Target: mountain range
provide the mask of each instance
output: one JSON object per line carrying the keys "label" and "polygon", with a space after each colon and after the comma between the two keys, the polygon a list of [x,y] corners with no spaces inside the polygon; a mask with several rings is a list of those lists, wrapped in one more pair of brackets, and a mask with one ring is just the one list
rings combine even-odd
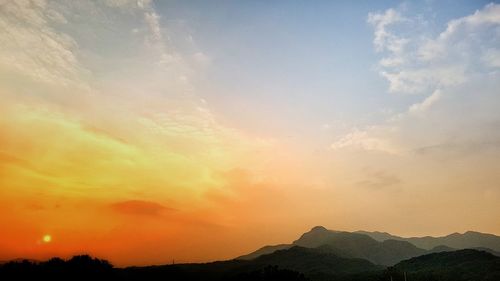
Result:
{"label": "mountain range", "polygon": [[492,234],[489,234],[472,231],[468,231],[462,234],[458,233],[454,233],[446,236],[438,237],[424,236],[426,237],[415,237],[405,238],[397,236],[384,232],[376,232],[358,231],[354,233],[364,234],[378,241],[395,240],[408,242],[422,249],[430,250],[435,247],[441,246],[445,246],[456,249],[475,248],[479,247],[486,248],[499,252],[500,252],[500,237]]}
{"label": "mountain range", "polygon": [[350,232],[329,230],[321,226],[316,226],[309,231],[303,234],[296,240],[290,244],[282,244],[271,246],[265,246],[249,254],[238,257],[239,260],[251,260],[263,255],[298,246],[306,248],[316,248],[321,246],[328,245],[331,252],[340,257],[349,258],[358,258],[365,259],[375,264],[387,266],[393,265],[403,260],[431,253],[450,251],[454,251],[460,249],[475,249],[488,252],[494,255],[500,256],[500,237],[495,235],[469,231],[462,234],[456,233],[441,237],[419,237],[405,238],[393,235],[383,232],[372,232],[362,231]]}

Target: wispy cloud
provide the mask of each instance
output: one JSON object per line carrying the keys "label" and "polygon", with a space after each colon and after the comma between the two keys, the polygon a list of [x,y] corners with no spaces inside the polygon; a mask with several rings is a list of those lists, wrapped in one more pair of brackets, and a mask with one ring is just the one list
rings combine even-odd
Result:
{"label": "wispy cloud", "polygon": [[87,70],[79,63],[76,53],[79,47],[76,41],[66,34],[55,29],[54,25],[67,23],[67,21],[63,14],[58,11],[51,4],[44,1],[1,1],[0,6],[0,27],[3,31],[0,41],[0,66],[4,70],[16,71],[39,81],[63,85],[76,84],[81,86]]}

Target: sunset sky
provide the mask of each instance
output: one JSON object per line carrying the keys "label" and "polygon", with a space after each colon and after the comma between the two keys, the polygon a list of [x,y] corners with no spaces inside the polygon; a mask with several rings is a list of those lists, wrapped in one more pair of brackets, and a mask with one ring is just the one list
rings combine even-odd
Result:
{"label": "sunset sky", "polygon": [[379,230],[402,236],[441,235],[472,230],[500,235],[500,4],[483,1],[173,1],[117,0],[88,1],[0,0],[0,261],[23,257],[39,259],[87,252],[119,266],[204,261],[233,258],[268,244],[289,243],[316,224],[337,230]]}

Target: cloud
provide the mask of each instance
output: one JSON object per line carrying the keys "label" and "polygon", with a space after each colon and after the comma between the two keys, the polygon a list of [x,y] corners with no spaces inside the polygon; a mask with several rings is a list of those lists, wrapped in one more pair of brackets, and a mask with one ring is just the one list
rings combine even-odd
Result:
{"label": "cloud", "polygon": [[211,188],[221,188],[222,184],[214,175],[237,166],[253,166],[261,160],[262,154],[273,146],[272,141],[248,135],[236,129],[222,125],[211,110],[209,101],[200,98],[193,81],[210,62],[209,56],[189,42],[192,52],[178,51],[171,40],[183,40],[174,36],[183,32],[172,32],[162,19],[151,1],[110,0],[106,1],[4,1],[0,3],[0,28],[7,31],[0,34],[0,75],[6,78],[0,93],[1,100],[0,107],[0,181],[4,190],[31,190],[34,185],[52,197],[60,193],[72,198],[87,194],[95,198],[106,198],[113,194],[119,194],[123,197],[140,195],[161,202],[172,200],[188,205],[193,202],[203,205],[198,196]]}
{"label": "cloud", "polygon": [[[472,42],[465,42],[477,36],[470,32],[479,30],[483,31],[500,24],[500,5],[491,3],[487,5],[481,10],[477,10],[474,14],[460,18],[452,20],[448,22],[446,30],[441,33],[435,39],[428,39],[426,43],[421,46],[419,50],[420,57],[422,60],[429,61],[439,59],[449,56],[448,52],[450,44],[461,42],[468,44]],[[485,40],[481,40],[482,44],[486,43]],[[487,39],[483,37],[482,39]]]}
{"label": "cloud", "polygon": [[[408,153],[417,147],[430,146],[443,143],[453,142],[494,143],[497,136],[487,124],[493,124],[499,121],[498,109],[493,105],[498,104],[500,97],[495,93],[499,83],[499,72],[495,70],[498,53],[496,46],[500,43],[500,5],[490,4],[470,15],[449,21],[444,31],[433,37],[421,34],[412,34],[411,30],[400,29],[392,32],[386,27],[403,23],[402,16],[391,8],[383,13],[369,14],[368,20],[374,27],[374,43],[376,51],[382,49],[387,51],[379,66],[379,72],[389,83],[389,92],[408,93],[415,93],[425,96],[421,101],[412,103],[404,112],[396,113],[381,124],[373,124],[363,128],[355,128],[332,144],[333,149],[355,148],[367,151],[380,151],[395,155]],[[408,40],[409,48],[397,49],[387,47],[391,40],[404,37]],[[405,23],[418,24],[422,21],[406,18]]]}
{"label": "cloud", "polygon": [[395,24],[406,20],[399,12],[394,9],[389,9],[382,13],[369,13],[368,17],[367,22],[374,26],[375,29],[374,34],[374,44],[377,51],[382,51],[387,50],[391,52],[396,53],[401,52],[407,42],[407,39],[399,37],[390,32],[388,29],[390,26]]}
{"label": "cloud", "polygon": [[410,106],[409,111],[410,114],[419,114],[424,113],[429,109],[436,103],[441,99],[442,94],[440,90],[435,90],[432,95],[428,97],[423,101],[421,103],[417,103]]}
{"label": "cloud", "polygon": [[5,69],[16,71],[39,81],[55,84],[84,86],[82,79],[88,71],[79,63],[76,53],[79,45],[68,35],[58,31],[52,26],[66,22],[66,18],[51,5],[43,1],[1,1],[0,6],[0,29],[4,31],[0,37],[0,70]]}
{"label": "cloud", "polygon": [[173,211],[173,209],[164,206],[158,203],[153,202],[149,201],[137,200],[129,200],[127,201],[123,201],[114,203],[110,205],[112,209],[120,213],[129,215],[152,216],[160,216],[167,212]]}
{"label": "cloud", "polygon": [[389,83],[389,91],[397,93],[426,93],[433,90],[438,87],[451,86],[460,84],[466,81],[464,66],[458,65],[451,65],[449,66],[445,66],[413,69],[411,68],[398,70],[397,72],[393,72],[381,71],[380,73]]}
{"label": "cloud", "polygon": [[380,128],[372,127],[366,130],[353,129],[350,133],[345,135],[331,145],[331,149],[335,150],[339,150],[343,149],[348,148],[360,149],[366,151],[371,151],[382,152],[392,154],[398,154],[399,150],[396,145],[392,143],[382,133],[382,137],[378,137],[376,131],[386,130],[386,128]]}
{"label": "cloud", "polygon": [[490,48],[484,52],[484,54],[481,58],[484,64],[487,66],[494,68],[500,68],[500,49]]}
{"label": "cloud", "polygon": [[424,94],[431,93],[438,88],[459,85],[465,82],[470,76],[491,71],[484,66],[495,67],[498,54],[496,47],[499,43],[498,34],[495,30],[500,23],[500,5],[490,4],[471,15],[449,21],[445,30],[434,37],[429,36],[424,33],[420,34],[411,34],[409,29],[401,28],[391,32],[387,27],[396,25],[401,23],[402,19],[406,19],[405,23],[410,24],[414,30],[422,30],[421,21],[417,19],[408,19],[401,16],[399,12],[390,9],[383,13],[369,13],[368,22],[374,26],[374,41],[375,49],[379,51],[386,50],[386,56],[381,59],[379,65],[379,72],[389,83],[389,92],[404,93],[413,93]]}

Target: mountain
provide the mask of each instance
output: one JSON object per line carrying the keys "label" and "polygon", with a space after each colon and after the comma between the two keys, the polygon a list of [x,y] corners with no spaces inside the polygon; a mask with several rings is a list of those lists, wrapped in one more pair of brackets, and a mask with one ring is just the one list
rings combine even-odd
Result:
{"label": "mountain", "polygon": [[385,267],[376,265],[366,260],[357,258],[345,258],[337,256],[329,247],[311,248],[306,248],[298,246],[294,246],[288,249],[279,250],[271,254],[263,255],[251,261],[254,264],[276,265],[281,268],[293,270],[306,274],[306,276],[315,274],[336,275],[334,276],[381,270]]}
{"label": "mountain", "polygon": [[334,254],[340,257],[347,258],[360,258],[365,259],[375,264],[384,265],[392,265],[402,260],[421,255],[427,252],[405,241],[389,240],[380,242],[364,234],[328,230],[322,226],[318,226],[305,233],[297,240],[290,244],[285,244],[265,247],[247,255],[240,257],[236,259],[252,259],[277,250],[289,248],[293,246],[298,246],[306,248],[316,248],[327,245]]}
{"label": "mountain", "polygon": [[[448,252],[454,251],[456,251],[459,249],[456,249],[449,247],[441,245],[442,246],[437,246],[427,252],[429,253]],[[487,252],[494,255],[498,257],[500,257],[500,252],[495,251],[491,249],[483,247],[475,247],[473,248],[469,248],[469,249]]]}
{"label": "mountain", "polygon": [[392,276],[393,281],[404,280],[405,273],[407,280],[418,281],[467,281],[471,280],[480,281],[492,281],[500,280],[500,257],[495,256],[487,252],[469,249],[449,252],[442,252],[424,255],[400,262],[396,265],[385,272],[386,278],[382,278],[389,281]]}
{"label": "mountain", "polygon": [[315,227],[308,232],[303,234],[299,239],[293,242],[294,245],[311,248],[317,247],[323,245],[328,245],[337,250],[340,255],[350,257],[366,259],[376,264],[385,265],[392,265],[402,260],[406,259],[426,253],[426,251],[418,248],[408,242],[393,240],[388,240],[380,242],[366,235],[355,233],[336,231],[330,231],[323,227]]}
{"label": "mountain", "polygon": [[252,260],[260,256],[273,253],[279,250],[290,249],[294,245],[288,244],[278,244],[280,245],[275,245],[265,246],[249,254],[240,256],[241,257],[239,257],[235,259],[242,260]]}
{"label": "mountain", "polygon": [[481,247],[476,247],[471,249],[482,251],[484,251],[494,255],[498,257],[500,257],[500,252],[492,250],[492,249]]}
{"label": "mountain", "polygon": [[472,231],[468,231],[462,234],[456,233],[441,237],[433,237],[429,236],[421,237],[415,237],[405,238],[382,232],[375,232],[357,231],[356,233],[367,235],[378,241],[384,241],[389,239],[409,242],[410,243],[420,248],[428,250],[438,246],[446,246],[452,248],[459,249],[474,248],[481,247],[490,249],[497,252],[500,252],[500,236]]}
{"label": "mountain", "polygon": [[386,232],[382,232],[376,231],[372,232],[364,231],[356,231],[353,233],[357,233],[367,235],[376,240],[380,242],[391,239],[394,240],[400,240],[403,238],[396,236],[392,235]]}
{"label": "mountain", "polygon": [[428,251],[428,253],[435,253],[446,252],[454,251],[458,250],[447,246],[441,245],[439,246],[437,246]]}

